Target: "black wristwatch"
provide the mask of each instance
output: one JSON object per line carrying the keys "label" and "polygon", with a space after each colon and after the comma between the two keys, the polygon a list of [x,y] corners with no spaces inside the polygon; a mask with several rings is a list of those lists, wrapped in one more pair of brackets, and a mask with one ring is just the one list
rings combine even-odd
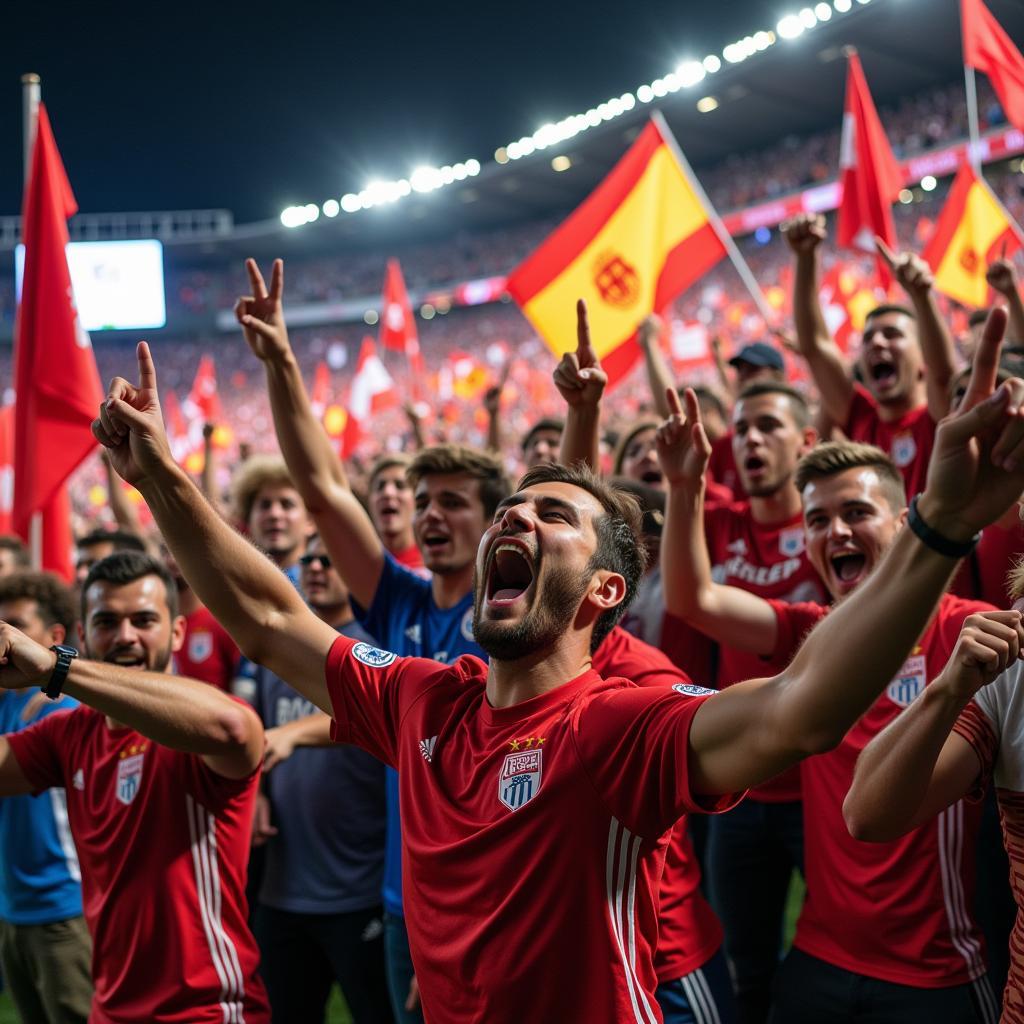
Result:
{"label": "black wristwatch", "polygon": [[41,687],[46,696],[53,700],[60,698],[64,684],[73,660],[78,657],[78,652],[75,648],[61,644],[50,646],[50,650],[56,653],[57,661],[49,679],[45,685]]}

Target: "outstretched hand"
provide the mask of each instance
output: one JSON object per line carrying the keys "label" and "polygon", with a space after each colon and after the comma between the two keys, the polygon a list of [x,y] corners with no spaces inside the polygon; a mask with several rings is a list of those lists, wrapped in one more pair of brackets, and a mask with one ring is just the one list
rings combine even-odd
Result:
{"label": "outstretched hand", "polygon": [[570,407],[599,406],[607,381],[607,375],[601,367],[591,341],[589,324],[585,300],[581,299],[577,303],[577,347],[575,351],[565,353],[555,370],[553,380],[559,392]]}
{"label": "outstretched hand", "polygon": [[700,484],[706,471],[711,452],[711,446],[703,427],[698,400],[693,390],[688,387],[685,392],[685,413],[677,391],[673,388],[666,388],[666,397],[672,414],[658,428],[656,438],[657,454],[665,479],[670,486],[696,486]]}
{"label": "outstretched hand", "polygon": [[894,253],[880,236],[875,236],[875,248],[896,280],[904,289],[912,299],[926,296],[934,284],[934,277],[930,267],[922,258],[912,252]]}
{"label": "outstretched hand", "polygon": [[266,361],[287,354],[290,348],[282,304],[283,282],[283,260],[275,259],[272,266],[271,283],[268,290],[261,272],[255,260],[250,258],[245,263],[249,278],[252,294],[238,299],[235,306],[235,314],[250,348],[259,359]]}
{"label": "outstretched hand", "polygon": [[134,385],[124,378],[116,377],[111,382],[97,418],[92,424],[92,431],[96,439],[107,451],[114,470],[128,483],[137,486],[151,473],[174,463],[164,427],[157,388],[156,372],[148,344],[142,341],[137,345],[138,384]]}
{"label": "outstretched hand", "polygon": [[1000,306],[991,310],[974,357],[968,390],[957,411],[943,419],[938,426],[933,453],[928,467],[927,484],[918,504],[923,519],[935,529],[954,540],[966,540],[1001,517],[1024,491],[1024,381],[1013,377],[995,389],[1000,348],[1007,324],[1007,311]]}

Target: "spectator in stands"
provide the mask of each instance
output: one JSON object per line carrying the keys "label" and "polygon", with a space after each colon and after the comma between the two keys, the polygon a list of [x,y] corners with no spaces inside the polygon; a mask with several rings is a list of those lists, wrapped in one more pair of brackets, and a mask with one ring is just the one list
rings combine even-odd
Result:
{"label": "spectator in stands", "polygon": [[145,542],[136,534],[122,530],[98,529],[76,540],[75,561],[76,579],[79,585],[85,580],[93,565],[117,551],[133,551],[145,554],[146,549]]}
{"label": "spectator in stands", "polygon": [[[8,796],[0,801],[0,960],[5,984],[23,1021],[56,1024],[87,1024],[93,995],[90,967],[92,946],[82,908],[81,877],[77,854],[69,833],[66,797],[63,788],[53,788],[43,799],[27,795]],[[71,640],[76,619],[71,594],[56,576],[23,570],[0,577],[0,619],[46,649]],[[74,709],[79,703],[67,696],[52,701],[32,688],[0,691],[0,734],[19,733],[54,712]]]}
{"label": "spectator in stands", "polygon": [[11,535],[0,535],[0,578],[10,573],[29,568],[31,562],[30,555],[27,547],[18,537]]}
{"label": "spectator in stands", "polygon": [[423,569],[423,559],[413,537],[412,523],[413,515],[413,493],[407,475],[410,458],[402,454],[395,453],[381,456],[372,466],[368,480],[368,507],[373,524],[386,549],[398,563],[414,570]]}
{"label": "spectator in stands", "polygon": [[521,445],[523,465],[528,469],[538,465],[557,461],[565,421],[555,417],[544,417],[534,423],[523,437]]}
{"label": "spectator in stands", "polygon": [[173,581],[160,561],[134,551],[119,551],[95,564],[83,584],[80,635],[84,659],[69,647],[50,650],[0,621],[4,687],[41,687],[54,699],[64,691],[86,706],[49,715],[29,728],[0,737],[0,791],[6,796],[63,787],[67,795],[68,817],[81,868],[84,912],[93,941],[94,1020],[245,1020],[254,1024],[270,1024],[265,992],[256,972],[258,951],[245,923],[244,879],[252,811],[263,752],[263,729],[251,710],[206,684],[169,675],[171,656],[183,637]]}

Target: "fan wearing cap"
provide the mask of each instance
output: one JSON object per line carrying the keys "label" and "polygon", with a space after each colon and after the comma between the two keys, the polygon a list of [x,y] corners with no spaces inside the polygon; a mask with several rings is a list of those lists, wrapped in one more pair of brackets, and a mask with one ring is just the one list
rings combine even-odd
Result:
{"label": "fan wearing cap", "polygon": [[796,258],[793,307],[798,347],[819,390],[824,411],[849,439],[872,444],[886,452],[903,474],[909,495],[922,490],[938,421],[949,412],[949,388],[956,368],[953,339],[939,312],[930,268],[912,252],[896,256],[878,239],[879,254],[908,295],[913,308],[891,304],[880,305],[867,314],[856,364],[863,384],[853,381],[845,358],[827,327],[819,300],[819,249],[826,236],[824,217],[802,213],[781,227]]}

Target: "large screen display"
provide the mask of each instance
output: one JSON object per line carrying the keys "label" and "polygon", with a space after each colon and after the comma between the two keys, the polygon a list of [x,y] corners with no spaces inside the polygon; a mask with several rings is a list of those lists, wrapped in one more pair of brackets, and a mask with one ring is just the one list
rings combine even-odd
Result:
{"label": "large screen display", "polygon": [[[154,239],[123,241],[71,242],[67,247],[67,258],[79,316],[83,327],[88,331],[153,329],[164,327],[166,322],[162,243]],[[20,297],[24,265],[24,246],[18,245],[15,256],[17,292]]]}

